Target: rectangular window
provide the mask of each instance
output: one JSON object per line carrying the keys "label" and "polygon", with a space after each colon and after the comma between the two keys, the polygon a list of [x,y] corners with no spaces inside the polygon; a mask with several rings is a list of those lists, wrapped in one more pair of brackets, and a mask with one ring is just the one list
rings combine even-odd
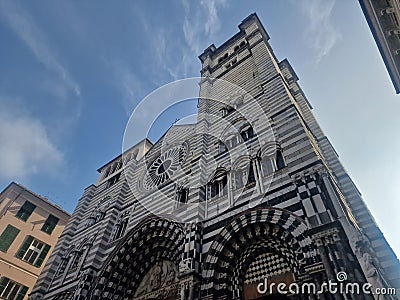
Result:
{"label": "rectangular window", "polygon": [[48,252],[49,252],[50,246],[44,243],[37,240],[31,236],[28,236],[20,249],[17,254],[16,257],[24,261],[37,267],[40,267],[46,257]]}
{"label": "rectangular window", "polygon": [[9,278],[5,277],[1,277],[0,280],[0,297],[1,299],[14,300],[22,300],[25,296],[28,290],[28,287],[27,287],[9,279]]}
{"label": "rectangular window", "polygon": [[3,232],[0,237],[0,251],[6,252],[9,248],[17,236],[20,231],[20,230],[16,228],[11,225],[7,225],[7,226]]}
{"label": "rectangular window", "polygon": [[120,178],[121,173],[122,172],[118,173],[109,179],[108,179],[107,183],[107,187],[109,187],[113,185],[118,182]]}
{"label": "rectangular window", "polygon": [[18,212],[17,211],[16,217],[24,221],[27,221],[29,217],[32,213],[36,207],[36,206],[28,201],[26,201],[22,206]]}
{"label": "rectangular window", "polygon": [[49,216],[43,225],[41,229],[44,232],[51,234],[56,226],[58,224],[59,220],[58,218],[52,215],[49,215]]}
{"label": "rectangular window", "polygon": [[179,189],[178,187],[176,198],[177,198],[178,206],[179,208],[179,205],[187,203],[188,199],[189,191],[189,189],[184,187],[180,187]]}

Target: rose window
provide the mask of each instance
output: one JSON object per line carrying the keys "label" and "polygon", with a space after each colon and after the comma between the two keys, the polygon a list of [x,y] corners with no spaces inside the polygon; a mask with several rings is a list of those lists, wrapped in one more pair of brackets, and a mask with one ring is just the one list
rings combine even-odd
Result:
{"label": "rose window", "polygon": [[170,149],[163,153],[157,158],[153,162],[148,169],[145,176],[144,175],[143,186],[146,190],[150,190],[157,186],[160,186],[173,176],[176,171],[180,168],[182,163],[186,156],[187,152],[187,148],[183,146],[178,146]]}

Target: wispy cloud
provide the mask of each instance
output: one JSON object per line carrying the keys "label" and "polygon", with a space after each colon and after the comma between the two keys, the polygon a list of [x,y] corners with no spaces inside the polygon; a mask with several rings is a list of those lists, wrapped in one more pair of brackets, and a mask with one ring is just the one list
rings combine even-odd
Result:
{"label": "wispy cloud", "polygon": [[77,96],[80,96],[80,87],[71,77],[64,66],[58,59],[47,42],[45,36],[31,16],[20,6],[17,3],[9,1],[0,1],[0,13],[4,18],[8,25],[26,45],[31,51],[38,61],[42,63],[48,70],[54,72],[65,86]]}
{"label": "wispy cloud", "polygon": [[200,3],[184,0],[182,1],[185,13],[183,28],[184,37],[186,42],[192,51],[198,54],[205,48],[203,42],[205,38],[210,39],[221,29],[221,23],[218,14],[218,8],[226,5],[226,0],[202,0]]}
{"label": "wispy cloud", "polygon": [[166,26],[163,28],[149,21],[144,14],[139,14],[136,10],[133,13],[135,17],[140,23],[142,29],[147,39],[146,43],[150,52],[155,59],[153,64],[151,67],[158,72],[163,69],[174,81],[186,75],[181,71],[182,66],[174,61],[176,57],[176,50],[181,48],[176,46],[176,36],[174,36],[174,32]]}
{"label": "wispy cloud", "polygon": [[45,127],[39,120],[30,116],[21,110],[11,109],[8,107],[0,106],[0,177],[8,180],[23,179],[31,175],[55,172],[63,163],[64,159],[62,154],[50,139]]}
{"label": "wispy cloud", "polygon": [[130,66],[126,63],[105,60],[106,65],[111,69],[116,87],[122,94],[123,104],[124,109],[128,116],[131,114],[134,107],[140,99],[142,95],[143,91],[141,80],[137,76],[129,67]]}
{"label": "wispy cloud", "polygon": [[226,6],[226,0],[203,0],[198,3],[186,0],[182,1],[185,14],[182,29],[184,35],[184,39],[186,43],[186,47],[183,52],[183,67],[186,72],[199,67],[198,64],[194,64],[191,58],[196,57],[208,46],[208,41],[212,41],[221,28],[221,22],[218,13],[220,8]]}
{"label": "wispy cloud", "polygon": [[332,19],[332,13],[336,0],[309,0],[307,1],[300,1],[301,9],[306,18],[309,25],[305,34],[308,42],[315,52],[318,63],[324,56],[328,55],[331,50],[340,38],[340,34],[338,30],[334,25]]}
{"label": "wispy cloud", "polygon": [[205,29],[206,34],[211,35],[215,33],[220,30],[221,24],[220,20],[218,16],[218,8],[219,6],[223,6],[226,4],[226,0],[203,0],[199,3],[206,9],[206,14],[207,16],[204,23]]}
{"label": "wispy cloud", "polygon": [[123,95],[124,100],[123,104],[128,114],[131,113],[133,107],[140,101],[147,91],[165,84],[171,81],[198,75],[199,65],[197,57],[208,45],[208,41],[213,40],[221,28],[221,22],[218,14],[220,8],[226,4],[226,0],[205,0],[198,2],[182,1],[184,12],[184,16],[183,21],[180,26],[175,26],[162,20],[151,22],[146,14],[140,12],[136,9],[132,9],[132,18],[138,23],[143,39],[141,43],[151,59],[146,61],[146,78],[138,78],[141,71],[134,68],[128,62],[130,58],[126,58],[124,62],[118,61],[113,58],[107,57],[104,60],[115,76],[117,86]]}

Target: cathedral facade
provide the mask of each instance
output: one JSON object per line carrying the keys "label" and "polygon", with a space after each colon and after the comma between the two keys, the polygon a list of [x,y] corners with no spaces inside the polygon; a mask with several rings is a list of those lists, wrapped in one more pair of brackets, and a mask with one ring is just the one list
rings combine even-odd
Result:
{"label": "cathedral facade", "polygon": [[[313,299],[377,299],[382,296],[358,293],[329,291],[323,284],[330,281],[366,285],[372,290],[400,288],[400,266],[398,260],[371,216],[357,189],[341,164],[335,151],[313,116],[310,104],[297,82],[298,78],[287,60],[278,61],[268,42],[269,36],[256,15],[252,14],[239,24],[239,32],[218,48],[211,44],[199,57],[202,63],[197,124],[174,125],[154,145],[147,139],[135,145],[99,169],[99,180],[86,189],[31,294],[30,299]],[[395,295],[386,295],[387,299],[397,299]],[[307,291],[296,289],[307,285]]]}

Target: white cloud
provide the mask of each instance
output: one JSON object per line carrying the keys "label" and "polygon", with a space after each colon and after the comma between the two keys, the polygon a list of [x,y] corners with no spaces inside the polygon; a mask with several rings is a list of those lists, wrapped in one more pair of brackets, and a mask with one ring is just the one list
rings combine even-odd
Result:
{"label": "white cloud", "polygon": [[140,99],[143,92],[141,81],[132,70],[131,70],[126,62],[118,62],[114,60],[110,60],[104,59],[105,64],[109,67],[114,75],[114,83],[116,87],[121,93],[123,95],[122,98],[123,106],[128,116],[131,114],[134,107]]}
{"label": "white cloud", "polygon": [[52,142],[49,137],[43,124],[38,120],[21,112],[17,113],[2,107],[0,114],[0,177],[13,180],[24,178],[33,175],[46,173],[56,171],[63,163],[63,155]]}
{"label": "white cloud", "polygon": [[0,1],[0,13],[6,21],[8,25],[28,47],[36,58],[39,61],[49,70],[57,74],[62,83],[77,96],[80,96],[80,89],[78,84],[71,78],[66,69],[59,61],[54,53],[50,48],[42,32],[30,15],[14,2]]}
{"label": "white cloud", "polygon": [[200,33],[201,29],[201,28],[196,20],[197,19],[199,19],[197,10],[194,14],[190,14],[188,6],[185,6],[185,17],[183,27],[183,31],[186,43],[193,52],[195,52],[199,53],[200,51],[199,39],[198,37]]}
{"label": "white cloud", "polygon": [[306,37],[307,41],[311,46],[315,52],[318,63],[324,56],[328,55],[331,50],[339,39],[340,38],[340,34],[337,28],[333,24],[331,18],[333,9],[335,5],[335,0],[310,0],[308,1],[299,1],[303,13],[307,19],[308,27],[306,31]]}
{"label": "white cloud", "polygon": [[226,0],[201,0],[200,5],[194,4],[197,6],[193,8],[191,6],[194,2],[184,0],[183,3],[185,14],[183,29],[185,40],[192,51],[198,55],[205,47],[202,43],[205,37],[210,39],[221,29],[221,23],[218,14],[218,8],[226,4]]}
{"label": "white cloud", "polygon": [[218,6],[222,6],[225,5],[226,1],[224,0],[201,0],[201,4],[206,10],[206,14],[207,16],[205,20],[204,27],[206,34],[211,36],[215,33],[220,30],[221,24],[220,20],[218,16]]}
{"label": "white cloud", "polygon": [[[146,50],[151,54],[152,60],[148,62],[147,71],[150,74],[144,79],[138,78],[134,68],[131,68],[129,63],[106,57],[104,60],[106,64],[112,71],[116,80],[115,82],[117,87],[123,95],[123,105],[129,116],[134,106],[139,102],[144,95],[144,86],[151,81],[151,85],[158,86],[166,84],[170,80],[177,80],[194,74],[198,75],[199,62],[196,58],[207,46],[207,40],[212,40],[221,27],[221,22],[218,15],[218,9],[225,4],[226,0],[212,0],[206,1],[204,0],[198,3],[186,1],[182,2],[185,13],[183,25],[183,36],[177,36],[176,28],[168,25],[160,26],[160,24],[149,22],[148,18],[144,14],[140,13],[136,9],[132,9],[133,18],[140,23],[142,32],[146,40]],[[182,41],[177,44],[177,40]]]}
{"label": "white cloud", "polygon": [[183,60],[184,69],[187,70],[191,68],[191,64],[187,58],[190,57],[196,57],[209,45],[204,43],[209,40],[213,40],[216,34],[221,28],[221,22],[218,15],[218,9],[226,5],[226,0],[202,0],[200,3],[183,0],[182,2],[185,13],[184,21],[182,29],[184,34],[185,41],[188,47],[184,53]]}
{"label": "white cloud", "polygon": [[[145,15],[140,13],[136,10],[133,10],[134,19],[139,20],[147,40],[146,42],[148,51],[150,51],[152,55],[150,56],[155,58],[154,62],[150,67],[159,72],[160,68],[166,72],[174,80],[176,80],[187,74],[182,74],[182,67],[180,64],[176,64],[176,54],[175,50],[177,49],[176,41],[176,37],[171,29],[166,27],[161,27],[148,21]],[[159,82],[153,82],[158,86]]]}

